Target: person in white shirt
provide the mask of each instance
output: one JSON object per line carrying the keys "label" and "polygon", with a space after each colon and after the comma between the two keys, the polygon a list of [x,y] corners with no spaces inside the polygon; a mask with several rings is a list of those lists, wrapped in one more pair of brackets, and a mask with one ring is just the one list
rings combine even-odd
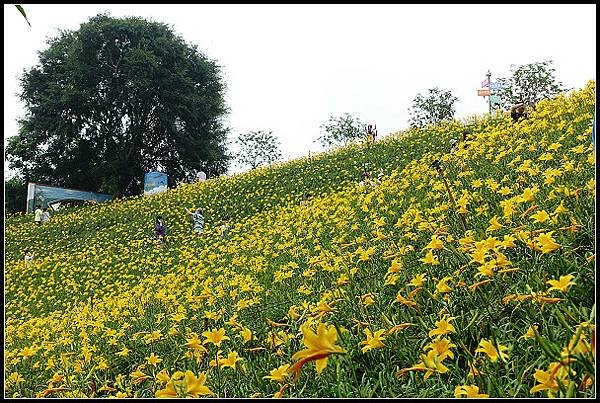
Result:
{"label": "person in white shirt", "polygon": [[42,222],[43,212],[41,208],[41,205],[37,204],[39,205],[36,205],[36,209],[34,212],[34,220],[36,224],[36,225],[40,226]]}
{"label": "person in white shirt", "polygon": [[31,250],[27,249],[25,251],[24,262],[25,260],[25,267],[30,267],[33,263],[33,259],[35,258],[35,254],[29,251]]}

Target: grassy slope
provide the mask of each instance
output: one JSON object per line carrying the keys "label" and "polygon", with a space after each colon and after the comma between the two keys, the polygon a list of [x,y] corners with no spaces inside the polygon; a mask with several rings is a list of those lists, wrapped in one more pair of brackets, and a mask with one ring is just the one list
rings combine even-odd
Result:
{"label": "grassy slope", "polygon": [[[142,197],[58,214],[49,227],[39,229],[22,217],[8,219],[6,230],[6,376],[15,372],[25,377],[24,382],[9,382],[8,392],[29,396],[41,390],[54,373],[68,374],[69,393],[91,396],[90,378],[96,390],[105,384],[130,395],[151,396],[163,386],[151,379],[135,385],[129,376],[153,351],[163,359],[157,368],[147,364],[141,369],[152,376],[161,369],[208,371],[207,385],[221,396],[273,395],[280,387],[262,378],[302,348],[299,326],[312,316],[342,328],[338,343],[349,353],[331,358],[321,377],[315,377],[311,363],[285,396],[453,396],[455,385],[476,384],[492,396],[528,396],[536,369],[545,369],[552,359],[540,343],[519,337],[536,321],[541,334],[560,349],[568,342],[576,325],[590,319],[593,298],[593,262],[586,260],[593,252],[593,167],[589,160],[589,124],[593,107],[593,86],[570,97],[541,104],[531,120],[513,127],[508,119],[478,120],[468,123],[477,138],[468,148],[452,155],[443,153],[449,137],[458,137],[463,128],[456,123],[378,143],[373,147],[357,147],[248,174],[180,188],[150,199]],[[490,277],[478,274],[479,265],[472,263],[472,252],[435,170],[427,167],[434,158],[440,159],[457,199],[468,200],[466,219],[474,241],[515,234],[515,247],[498,247],[489,257],[502,253],[519,270]],[[455,358],[443,362],[451,369],[424,382],[421,373],[410,372],[400,379],[393,372],[416,365],[442,310],[454,316]],[[233,349],[244,359],[243,368],[215,370],[209,363],[215,351],[195,355],[185,344],[192,334],[223,326],[231,339],[223,343],[224,356]],[[501,302],[508,295],[546,292],[548,281],[569,273],[576,274],[568,294],[552,291],[547,295],[563,299],[555,304]],[[362,353],[357,344],[366,338],[363,329],[389,329],[389,322],[415,324],[407,329],[387,336],[385,347]],[[207,210],[209,231],[201,240],[194,239],[181,207],[200,204]],[[510,347],[507,363],[490,362],[474,352],[481,339],[491,339]],[[364,161],[388,173],[382,185],[370,193],[355,185]],[[169,245],[161,251],[148,241],[154,214],[165,216],[169,230]],[[408,284],[416,274],[426,274],[427,282],[413,298],[419,305],[413,309],[393,301],[399,292],[406,297],[413,288]],[[535,251],[531,239],[551,229],[562,249],[546,254]],[[443,240],[444,249],[434,251],[441,264],[432,266],[421,261],[434,232]],[[223,241],[213,228],[223,213],[231,215],[234,224],[230,238]],[[37,250],[40,257],[33,270],[24,269],[20,260],[24,246]],[[550,214],[562,202],[568,211],[538,224],[530,216],[543,209]],[[254,339],[244,344],[230,318],[235,314],[239,323],[252,330]],[[306,189],[318,195],[310,207],[296,205]],[[539,189],[533,202],[522,202],[516,197],[535,185]],[[474,381],[468,379],[467,361],[474,361],[483,374]],[[513,200],[516,210],[510,222],[505,215],[506,200]],[[448,275],[452,291],[443,294],[437,286]],[[389,273],[392,255],[404,267],[397,273]],[[497,215],[504,228],[489,230],[490,219]],[[144,340],[145,332],[161,331],[160,340]],[[581,227],[575,232],[564,230],[574,219]],[[468,286],[486,279],[492,280],[472,290]],[[33,357],[24,357],[25,346],[35,350]],[[117,354],[125,346],[131,351],[126,357]],[[273,328],[266,319],[286,324]],[[562,144],[556,151],[548,150],[552,143]],[[512,191],[507,196],[499,193],[504,186]],[[578,383],[585,371],[578,367]],[[61,360],[60,353],[75,352]],[[257,346],[267,350],[246,351]],[[108,369],[97,367],[104,360]],[[289,311],[294,306],[300,317]]]}

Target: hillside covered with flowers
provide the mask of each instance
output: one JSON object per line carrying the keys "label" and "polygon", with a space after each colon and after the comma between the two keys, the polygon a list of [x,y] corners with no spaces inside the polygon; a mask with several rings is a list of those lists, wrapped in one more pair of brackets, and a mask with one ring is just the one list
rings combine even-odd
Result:
{"label": "hillside covered with flowers", "polygon": [[[374,144],[357,144],[330,152],[236,175],[181,186],[150,198],[141,196],[57,212],[46,226],[37,227],[29,216],[8,216],[5,225],[5,395],[17,397],[492,397],[595,397],[595,156],[590,134],[595,105],[595,81],[584,88],[537,104],[527,119],[514,123],[504,114],[400,132]],[[205,233],[195,237],[183,207],[203,207],[207,219]],[[156,215],[163,215],[167,228],[167,244],[159,248],[154,242],[152,228]],[[461,137],[464,129],[471,134],[454,152],[448,152],[448,140]],[[226,237],[219,233],[222,216],[230,216],[231,229]],[[26,248],[37,253],[32,265],[26,266],[22,256]],[[371,173],[371,181],[360,184],[364,164]],[[307,191],[314,196],[309,203],[299,203]]]}

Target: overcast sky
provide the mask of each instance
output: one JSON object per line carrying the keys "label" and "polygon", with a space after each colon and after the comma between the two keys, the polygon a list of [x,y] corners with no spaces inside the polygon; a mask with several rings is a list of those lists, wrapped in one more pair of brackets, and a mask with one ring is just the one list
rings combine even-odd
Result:
{"label": "overcast sky", "polygon": [[[225,122],[232,128],[231,139],[241,132],[253,130],[271,130],[281,141],[284,160],[322,150],[316,139],[320,134],[319,126],[331,116],[347,112],[359,117],[365,123],[376,123],[380,137],[408,127],[408,109],[416,94],[435,86],[451,90],[457,98],[456,117],[461,118],[487,112],[487,102],[476,94],[489,68],[493,78],[508,75],[511,64],[518,65],[550,59],[554,61],[557,78],[568,87],[581,88],[588,80],[596,78],[596,5],[294,5],[56,5],[34,4],[24,6],[32,27],[28,26],[14,6],[4,4],[4,140],[18,132],[16,119],[24,115],[23,105],[16,95],[19,90],[18,78],[24,70],[37,64],[38,52],[46,48],[46,38],[56,36],[59,29],[75,30],[92,16],[105,11],[114,17],[136,16],[169,24],[176,33],[220,64],[227,87],[226,101],[231,111]],[[240,171],[233,165],[231,172]]]}

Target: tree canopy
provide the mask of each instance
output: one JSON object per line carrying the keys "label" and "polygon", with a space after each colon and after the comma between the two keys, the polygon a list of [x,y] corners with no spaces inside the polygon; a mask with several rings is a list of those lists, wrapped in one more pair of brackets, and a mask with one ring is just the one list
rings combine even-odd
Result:
{"label": "tree canopy", "polygon": [[365,128],[358,117],[354,117],[348,113],[345,113],[340,117],[330,116],[328,121],[320,126],[323,131],[321,136],[318,139],[324,147],[344,144],[365,137],[367,133]]}
{"label": "tree canopy", "polygon": [[550,98],[563,91],[564,91],[563,84],[557,80],[554,74],[555,70],[552,66],[552,61],[548,60],[546,61],[538,62],[522,65],[512,69],[510,77],[500,78],[498,80],[502,87],[494,93],[502,98],[501,99],[505,108],[518,103],[534,104],[541,100]]}
{"label": "tree canopy", "polygon": [[431,124],[437,124],[445,120],[449,120],[453,118],[455,112],[454,103],[459,99],[454,96],[450,90],[443,90],[436,87],[428,90],[429,93],[425,96],[419,93],[414,99],[409,109],[410,117],[410,123],[412,127],[422,127]]}
{"label": "tree canopy", "polygon": [[4,188],[4,195],[5,199],[4,202],[5,212],[9,214],[19,212],[26,212],[27,192],[27,184],[18,176],[14,176],[8,179],[5,179]]}
{"label": "tree canopy", "polygon": [[39,53],[39,64],[24,72],[21,81],[22,91],[20,95],[26,106],[26,116],[19,121],[19,133],[9,140],[6,153],[12,168],[17,170],[25,180],[121,195],[134,194],[142,192],[144,172],[157,170],[167,172],[172,184],[201,170],[217,174],[226,172],[229,162],[225,142],[228,129],[223,126],[222,118],[227,111],[223,95],[225,88],[220,76],[220,66],[176,35],[167,25],[135,17],[120,19],[100,14],[83,23],[77,31],[61,31],[59,35],[48,40],[49,47]]}
{"label": "tree canopy", "polygon": [[252,131],[245,133],[240,133],[236,141],[240,149],[237,158],[242,165],[247,165],[254,169],[263,164],[270,164],[280,159],[282,155],[278,138],[270,131],[260,131]]}

